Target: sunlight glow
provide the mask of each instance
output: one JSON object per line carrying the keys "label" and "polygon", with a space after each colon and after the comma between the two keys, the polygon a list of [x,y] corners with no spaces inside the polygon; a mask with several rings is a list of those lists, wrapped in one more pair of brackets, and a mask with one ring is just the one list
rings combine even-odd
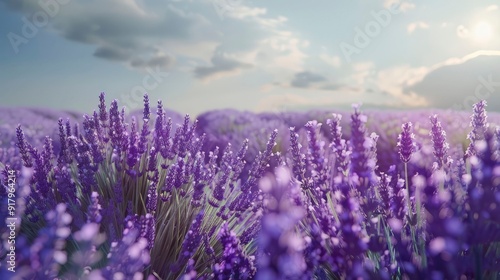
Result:
{"label": "sunlight glow", "polygon": [[475,26],[473,33],[474,35],[474,39],[478,42],[486,42],[490,40],[492,38],[493,34],[493,30],[492,26],[489,23],[482,21]]}

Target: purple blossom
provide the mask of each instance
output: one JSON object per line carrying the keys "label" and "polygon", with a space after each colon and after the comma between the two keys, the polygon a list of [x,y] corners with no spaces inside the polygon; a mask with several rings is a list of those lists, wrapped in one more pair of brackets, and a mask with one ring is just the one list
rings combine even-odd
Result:
{"label": "purple blossom", "polygon": [[252,279],[255,273],[255,267],[253,263],[253,257],[247,256],[244,254],[239,241],[233,231],[230,231],[226,223],[222,227],[219,234],[219,238],[223,248],[223,254],[220,262],[214,265],[214,278],[219,280],[228,279]]}
{"label": "purple blossom", "polygon": [[66,140],[67,136],[64,129],[63,119],[61,118],[60,117],[58,121],[59,131],[60,151],[59,152],[58,163],[61,164],[68,162],[69,158],[68,157],[67,142]]}
{"label": "purple blossom", "polygon": [[309,148],[308,153],[308,159],[312,169],[314,171],[314,175],[317,186],[321,185],[325,182],[326,178],[327,169],[326,168],[328,161],[322,151],[324,146],[325,146],[325,142],[318,139],[320,129],[322,124],[315,121],[310,121],[305,126],[307,131],[308,137]]}
{"label": "purple blossom", "polygon": [[101,212],[101,206],[99,203],[99,196],[97,192],[92,192],[91,197],[91,203],[88,208],[88,213],[87,222],[90,223],[94,223],[98,224],[100,223],[102,219]]}
{"label": "purple blossom", "polygon": [[142,275],[142,271],[150,264],[150,256],[148,248],[147,250],[148,242],[146,238],[138,237],[140,233],[133,221],[129,221],[123,233],[123,238],[118,242],[112,242],[110,252],[107,257],[107,266],[101,272],[97,272],[94,277],[104,277],[104,279],[112,279],[118,277],[123,277],[123,279],[134,279],[134,278]]}
{"label": "purple blossom", "polygon": [[77,189],[75,180],[72,177],[69,168],[63,165],[54,167],[54,174],[57,191],[59,195],[63,198],[63,200],[71,204],[78,204],[77,197]]}
{"label": "purple blossom", "polygon": [[156,183],[150,183],[149,187],[148,188],[147,202],[146,206],[147,212],[153,214],[156,212],[157,208],[157,192]]}
{"label": "purple blossom", "polygon": [[32,167],[32,160],[29,153],[31,148],[26,142],[23,131],[20,125],[19,125],[16,130],[17,136],[17,146],[21,155],[23,162],[24,166],[28,167]]}
{"label": "purple blossom", "polygon": [[149,121],[150,117],[150,111],[149,98],[148,94],[144,94],[143,99],[144,106],[143,111],[143,120],[146,121],[144,122]]}
{"label": "purple blossom", "polygon": [[375,162],[374,162],[370,152],[374,144],[372,140],[366,134],[366,125],[367,119],[366,115],[361,114],[359,105],[353,105],[354,112],[351,116],[351,129],[350,150],[350,174],[352,175],[356,174],[359,179],[365,179],[369,182],[374,180],[374,176]]}
{"label": "purple blossom", "polygon": [[137,129],[137,125],[135,119],[135,117],[132,117],[131,126],[131,131],[129,135],[127,159],[127,163],[129,167],[130,168],[134,168],[139,159],[138,135],[136,129]]}
{"label": "purple blossom", "polygon": [[327,120],[327,124],[330,126],[330,130],[332,135],[332,140],[330,144],[331,149],[333,150],[336,156],[336,164],[338,172],[344,173],[348,171],[349,161],[349,153],[346,142],[342,137],[342,128],[340,124],[343,115],[337,114],[332,114],[333,118]]}
{"label": "purple blossom", "polygon": [[414,141],[415,137],[415,136],[412,131],[413,126],[411,122],[408,122],[402,125],[402,131],[398,138],[398,144],[399,152],[401,160],[405,163],[408,163],[410,160],[412,155],[416,150],[416,145]]}
{"label": "purple blossom", "polygon": [[198,249],[201,243],[203,235],[201,230],[201,226],[205,215],[204,211],[200,211],[196,216],[184,238],[181,248],[180,254],[177,263],[172,267],[172,271],[175,272],[185,266],[187,262],[195,253]]}
{"label": "purple blossom", "polygon": [[443,129],[440,122],[439,122],[436,114],[430,117],[432,126],[431,130],[430,135],[432,139],[434,150],[434,154],[436,157],[439,168],[444,167],[448,163],[450,159],[449,159],[447,154],[449,149],[449,145],[446,141],[446,133]]}
{"label": "purple blossom", "polygon": [[29,268],[26,266],[22,268],[20,274],[28,278],[36,278],[40,279],[53,278],[57,277],[60,269],[67,261],[67,254],[64,250],[67,239],[71,232],[69,226],[73,218],[66,211],[67,208],[65,204],[58,204],[55,209],[47,213],[46,216],[47,226],[43,228],[38,236],[30,247],[30,251],[29,256],[23,256],[20,258],[28,258],[30,266]]}
{"label": "purple blossom", "polygon": [[290,131],[290,152],[292,157],[293,163],[293,171],[298,180],[302,182],[305,178],[306,167],[305,166],[305,156],[301,151],[302,146],[299,142],[299,134],[295,132],[295,128],[291,126]]}
{"label": "purple blossom", "polygon": [[105,94],[106,93],[102,92],[99,97],[99,119],[101,123],[101,125],[105,128],[107,127],[108,115],[106,108],[105,98]]}
{"label": "purple blossom", "polygon": [[304,274],[306,266],[302,253],[302,241],[299,236],[295,235],[293,231],[294,227],[303,216],[303,210],[298,207],[294,206],[292,202],[287,196],[290,190],[291,174],[285,167],[279,167],[275,172],[275,177],[270,176],[263,178],[260,182],[260,187],[268,196],[269,201],[265,204],[268,212],[263,216],[261,224],[262,226],[258,241],[259,250],[258,269],[256,279],[278,279],[281,277],[290,278],[297,278]]}
{"label": "purple blossom", "polygon": [[484,139],[484,134],[488,126],[487,119],[487,114],[486,110],[487,102],[483,100],[473,105],[473,115],[471,116],[471,120],[470,125],[472,128],[471,132],[467,136],[467,138],[470,142],[465,155],[469,157],[476,154],[476,150],[475,145],[477,141]]}
{"label": "purple blossom", "polygon": [[109,123],[110,127],[109,131],[109,135],[113,148],[117,150],[119,156],[121,152],[125,150],[126,137],[125,126],[123,118],[118,108],[118,104],[117,100],[113,100],[110,107],[109,112]]}

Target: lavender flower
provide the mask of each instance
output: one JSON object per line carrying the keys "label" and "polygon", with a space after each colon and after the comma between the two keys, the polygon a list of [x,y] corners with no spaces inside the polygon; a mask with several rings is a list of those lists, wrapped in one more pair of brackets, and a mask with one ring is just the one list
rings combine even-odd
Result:
{"label": "lavender flower", "polygon": [[415,137],[415,136],[412,131],[413,126],[411,122],[408,122],[402,125],[402,131],[398,138],[398,142],[399,152],[401,160],[405,163],[408,163],[410,160],[412,155],[416,150],[416,145],[414,141]]}
{"label": "lavender flower", "polygon": [[68,155],[67,145],[66,138],[67,136],[64,129],[63,120],[61,117],[58,121],[59,131],[60,150],[58,160],[59,165],[60,164],[65,163],[69,160]]}
{"label": "lavender flower", "polygon": [[125,150],[124,144],[126,143],[125,127],[123,118],[119,111],[118,106],[118,102],[115,100],[112,101],[109,111],[109,125],[110,123],[109,135],[113,148],[117,150],[119,156],[121,152]]}
{"label": "lavender flower", "polygon": [[127,163],[130,168],[134,167],[138,161],[139,157],[139,148],[137,143],[139,138],[136,129],[136,122],[134,117],[132,117],[131,130],[128,143],[129,145],[127,157]]}
{"label": "lavender flower", "polygon": [[326,179],[326,166],[328,163],[326,158],[322,152],[325,142],[318,139],[318,132],[320,129],[322,124],[315,121],[310,121],[305,126],[307,131],[309,143],[308,158],[313,171],[314,171],[315,182],[317,186],[322,185]]}
{"label": "lavender flower", "polygon": [[144,94],[143,100],[144,104],[143,115],[143,119],[145,122],[149,120],[150,118],[150,111],[149,98],[147,94]]}
{"label": "lavender flower", "polygon": [[173,267],[172,265],[172,270],[174,273],[181,269],[181,268],[185,266],[189,259],[192,258],[196,251],[199,247],[202,241],[202,236],[201,227],[203,219],[205,215],[204,211],[200,211],[192,223],[189,229],[184,238],[181,248],[180,254],[177,262]]}
{"label": "lavender flower", "polygon": [[47,227],[43,229],[40,234],[31,246],[30,250],[29,261],[31,266],[29,274],[25,277],[34,278],[53,278],[57,277],[59,270],[67,261],[67,254],[64,250],[66,239],[71,233],[69,226],[71,222],[72,218],[66,211],[66,205],[62,204],[58,204],[54,210],[47,213],[46,217],[47,223]]}
{"label": "lavender flower", "polygon": [[487,119],[487,115],[486,110],[487,102],[483,100],[473,105],[473,115],[471,116],[471,120],[470,125],[472,128],[471,132],[467,135],[467,139],[471,141],[468,147],[466,152],[466,156],[469,157],[476,154],[475,145],[477,141],[484,139],[484,134],[488,126]]}
{"label": "lavender flower", "polygon": [[350,160],[350,174],[352,175],[356,174],[360,179],[365,179],[369,182],[374,181],[374,172],[376,163],[374,162],[370,152],[374,144],[372,140],[366,136],[366,127],[367,117],[360,112],[359,105],[353,105],[354,112],[351,116],[351,134],[350,147],[351,151]]}
{"label": "lavender flower", "polygon": [[253,257],[245,256],[239,242],[234,233],[229,230],[226,223],[222,227],[219,235],[220,241],[224,249],[221,261],[214,266],[214,278],[219,280],[228,279],[252,279],[255,273],[255,268],[253,262]]}
{"label": "lavender flower", "polygon": [[148,242],[146,238],[137,238],[139,234],[139,230],[136,229],[132,221],[130,221],[123,233],[123,238],[118,242],[112,242],[110,252],[107,257],[108,259],[108,264],[102,272],[95,273],[93,277],[104,277],[104,279],[112,279],[116,278],[127,279],[134,279],[142,276],[142,272],[150,262],[150,255],[147,249]]}
{"label": "lavender flower", "polygon": [[32,167],[32,160],[29,154],[31,147],[26,142],[23,131],[22,130],[20,125],[19,125],[16,130],[17,136],[17,147],[19,148],[19,152],[21,155],[24,165],[24,166],[28,167]]}
{"label": "lavender flower", "polygon": [[301,239],[293,233],[293,228],[303,215],[302,209],[293,206],[287,195],[290,190],[291,173],[285,167],[279,167],[276,171],[276,177],[266,177],[260,181],[260,188],[269,195],[269,200],[266,205],[268,212],[262,219],[262,228],[259,237],[259,245],[260,257],[258,261],[258,271],[256,279],[279,279],[280,277],[291,278],[298,278],[304,273],[306,266],[302,253],[301,243]]}
{"label": "lavender flower", "polygon": [[443,129],[440,122],[439,122],[436,114],[430,117],[432,126],[431,130],[430,135],[432,139],[434,150],[434,154],[437,160],[438,168],[444,167],[449,161],[447,157],[447,153],[450,145],[446,141],[446,133]]}
{"label": "lavender flower", "polygon": [[330,130],[332,135],[332,141],[330,145],[331,148],[334,152],[336,156],[336,162],[337,170],[342,173],[346,173],[348,171],[349,161],[349,153],[347,147],[346,141],[342,137],[342,128],[340,124],[341,118],[342,120],[342,115],[338,114],[332,114],[333,118],[327,120],[328,125],[330,126]]}
{"label": "lavender flower", "polygon": [[293,164],[293,170],[294,174],[297,178],[299,181],[303,182],[305,178],[306,167],[305,166],[305,155],[301,153],[301,150],[302,146],[299,142],[299,135],[295,132],[295,128],[291,126],[290,131],[290,152],[292,156]]}
{"label": "lavender flower", "polygon": [[105,94],[106,93],[102,92],[99,97],[100,102],[99,103],[99,119],[101,123],[102,126],[106,128],[107,127],[108,115],[106,108],[105,98]]}
{"label": "lavender flower", "polygon": [[99,196],[97,192],[92,192],[91,199],[91,204],[88,209],[88,215],[87,222],[92,223],[100,223],[102,219],[102,217],[100,213],[101,211],[101,206],[99,203]]}

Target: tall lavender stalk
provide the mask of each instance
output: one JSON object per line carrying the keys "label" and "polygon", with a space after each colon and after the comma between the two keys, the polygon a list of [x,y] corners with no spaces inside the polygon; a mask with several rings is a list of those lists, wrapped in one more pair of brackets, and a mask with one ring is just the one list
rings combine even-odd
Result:
{"label": "tall lavender stalk", "polygon": [[[402,125],[402,131],[398,138],[398,145],[400,157],[404,164],[405,178],[406,189],[407,211],[409,220],[411,225],[416,224],[417,217],[411,214],[412,212],[412,207],[409,183],[408,168],[408,164],[413,154],[416,150],[416,145],[414,141],[415,137],[412,131],[413,127],[412,122],[407,122]],[[412,239],[415,240],[415,230],[413,226],[411,228]],[[418,198],[418,194],[414,195]]]}
{"label": "tall lavender stalk", "polygon": [[446,166],[450,161],[447,154],[449,149],[449,145],[446,140],[446,133],[443,129],[438,119],[437,115],[432,115],[430,118],[432,126],[430,134],[432,141],[434,150],[434,154],[437,160],[437,168],[440,169]]}
{"label": "tall lavender stalk", "polygon": [[480,140],[484,140],[484,134],[488,126],[487,119],[487,114],[486,110],[487,102],[484,100],[477,103],[473,105],[473,115],[471,116],[471,120],[470,125],[472,128],[471,132],[467,135],[467,139],[471,142],[470,143],[466,151],[466,156],[469,157],[476,155],[476,151],[475,144]]}

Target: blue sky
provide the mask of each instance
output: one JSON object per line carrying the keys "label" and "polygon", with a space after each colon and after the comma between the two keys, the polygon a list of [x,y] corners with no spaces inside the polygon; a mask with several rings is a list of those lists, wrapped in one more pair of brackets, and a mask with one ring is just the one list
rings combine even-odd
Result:
{"label": "blue sky", "polygon": [[0,106],[48,107],[86,112],[96,108],[98,94],[104,90],[108,99],[117,99],[130,110],[140,108],[141,95],[147,90],[152,100],[161,99],[167,107],[183,113],[197,114],[207,110],[223,108],[257,111],[301,110],[315,108],[347,108],[352,103],[362,103],[369,108],[421,108],[468,109],[477,99],[487,99],[491,110],[500,110],[500,6],[494,1],[476,1],[464,0],[446,1],[350,0],[341,1],[323,0],[312,1],[296,0],[176,0],[163,1],[131,0],[0,0]]}

